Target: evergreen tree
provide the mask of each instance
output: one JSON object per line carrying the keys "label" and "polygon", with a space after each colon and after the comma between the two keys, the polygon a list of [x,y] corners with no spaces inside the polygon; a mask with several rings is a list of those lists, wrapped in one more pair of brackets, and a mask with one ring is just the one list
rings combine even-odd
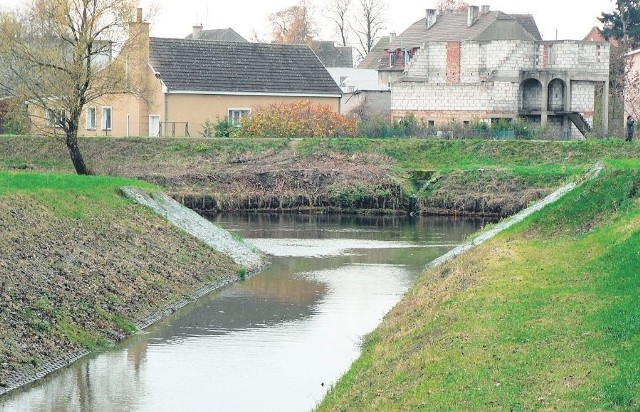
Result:
{"label": "evergreen tree", "polygon": [[637,48],[640,44],[640,0],[615,0],[616,8],[610,13],[603,12],[599,19],[603,24],[603,35],[608,39],[613,38],[621,41],[629,48]]}

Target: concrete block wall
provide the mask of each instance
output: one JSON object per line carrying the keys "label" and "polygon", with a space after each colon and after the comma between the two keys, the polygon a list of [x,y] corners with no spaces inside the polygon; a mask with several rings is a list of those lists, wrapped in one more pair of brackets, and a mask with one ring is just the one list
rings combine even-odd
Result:
{"label": "concrete block wall", "polygon": [[430,83],[442,83],[446,82],[447,58],[447,42],[437,42],[435,43],[426,43],[413,58],[410,65],[405,72],[406,76],[428,78]]}
{"label": "concrete block wall", "polygon": [[495,72],[495,75],[501,77],[518,78],[522,69],[534,68],[535,64],[536,51],[534,42],[520,41],[494,41],[487,44],[486,50],[487,58],[487,66],[490,71]]}
{"label": "concrete block wall", "polygon": [[394,85],[391,102],[392,111],[403,110],[418,110],[469,111],[489,112],[494,111],[517,113],[519,87],[517,83],[505,82],[466,84],[462,83],[456,84],[442,84],[438,85],[421,82],[399,82]]}
{"label": "concrete block wall", "polygon": [[442,84],[438,85],[424,82],[400,82],[395,84],[392,90],[391,106],[392,110],[440,110],[448,111],[455,110],[471,110],[485,111],[492,110],[493,85],[487,84]]}
{"label": "concrete block wall", "polygon": [[515,114],[517,112],[519,103],[519,84],[512,82],[494,82],[493,85],[492,105],[492,110],[499,111],[510,111]]}
{"label": "concrete block wall", "polygon": [[[564,72],[572,80],[571,107],[563,107],[564,101],[560,83],[553,84],[549,90],[550,110],[564,109],[580,112],[592,125],[595,106],[595,83],[608,79],[609,65],[609,45],[577,41],[536,42],[532,41],[505,41],[473,42],[460,42],[458,48],[447,42],[427,43],[414,58],[404,74],[410,81],[400,81],[392,86],[391,108],[394,116],[410,112],[422,117],[463,120],[499,117],[515,117],[518,113],[520,98],[520,78],[522,70],[556,70]],[[539,85],[523,93],[524,107],[541,106],[542,90]],[[572,125],[572,137],[581,137],[580,132]],[[552,128],[559,128],[559,124],[552,124]]]}
{"label": "concrete block wall", "polygon": [[584,114],[591,115],[593,114],[595,106],[595,83],[587,81],[572,81],[571,110],[580,112]]}
{"label": "concrete block wall", "polygon": [[475,42],[466,42],[462,44],[461,55],[461,83],[476,83],[488,79],[490,74],[487,68],[487,61],[486,44]]}
{"label": "concrete block wall", "polygon": [[[505,77],[518,77],[521,69],[554,69],[572,72],[585,72],[592,76],[607,78],[609,70],[609,44],[574,41],[565,41],[543,42],[505,40],[488,42],[460,42],[460,81],[468,83],[480,80],[490,72]],[[447,42],[425,43],[404,74],[410,77],[428,77],[433,83],[446,81],[447,63],[457,53],[457,49]]]}
{"label": "concrete block wall", "polygon": [[557,41],[555,42],[546,42],[549,54],[549,60],[547,68],[551,69],[566,70],[571,72],[579,71],[583,71],[588,73],[590,77],[596,76],[607,80],[609,73],[609,59],[610,48],[607,43],[599,43],[575,41]]}

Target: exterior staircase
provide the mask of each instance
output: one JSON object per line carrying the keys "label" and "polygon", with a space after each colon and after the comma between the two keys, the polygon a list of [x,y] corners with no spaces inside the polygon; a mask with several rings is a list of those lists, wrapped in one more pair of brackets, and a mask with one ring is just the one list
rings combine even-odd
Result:
{"label": "exterior staircase", "polygon": [[582,134],[582,135],[586,137],[586,133],[591,131],[591,127],[587,121],[580,112],[564,111],[556,111],[555,114],[560,115],[566,115],[572,122],[576,127]]}

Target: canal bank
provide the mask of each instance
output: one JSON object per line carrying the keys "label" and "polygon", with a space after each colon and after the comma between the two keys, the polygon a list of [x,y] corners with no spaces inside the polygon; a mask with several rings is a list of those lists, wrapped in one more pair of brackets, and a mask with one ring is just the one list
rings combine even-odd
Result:
{"label": "canal bank", "polygon": [[[514,214],[579,176],[600,159],[619,159],[640,157],[640,145],[613,140],[596,140],[581,142],[506,141],[422,139],[286,139],[232,138],[208,139],[200,138],[176,139],[127,138],[80,138],[80,146],[89,165],[95,174],[134,178],[156,184],[176,200],[201,213],[240,212],[351,213],[478,216],[506,217]],[[63,140],[52,138],[19,136],[0,138],[0,168],[50,172],[73,172]]]}
{"label": "canal bank", "polygon": [[533,215],[489,241],[428,270],[374,332],[365,339],[361,356],[335,386],[317,410],[373,410],[637,410],[640,406],[640,330],[638,326],[640,302],[638,268],[640,264],[640,177],[638,161],[607,162],[607,169],[596,178],[588,181],[552,205]]}
{"label": "canal bank", "polygon": [[[92,351],[103,349],[213,290],[245,277],[261,268],[264,261],[256,251],[220,230],[204,226],[199,216],[187,210],[177,216],[183,227],[170,226],[166,219],[175,203],[161,194],[156,187],[125,179],[0,172],[0,225],[3,235],[0,243],[0,316],[3,322],[0,335],[0,395],[65,366]],[[161,200],[165,208],[162,216],[121,196],[120,186],[133,185]],[[209,239],[200,240],[186,231],[198,227],[209,232]]]}
{"label": "canal bank", "polygon": [[[232,258],[238,266],[235,276],[229,276],[190,291],[188,297],[183,297],[141,318],[137,318],[128,325],[123,325],[123,334],[110,341],[120,339],[136,329],[140,330],[201,296],[238,278],[238,271],[244,271],[242,277],[245,273],[255,271],[263,266],[263,259],[249,246],[236,240],[227,233],[206,222],[197,214],[180,206],[174,201],[161,193],[149,194],[143,190],[132,188],[122,190],[127,196],[148,207],[155,213],[208,245]],[[56,358],[31,359],[29,365],[14,368],[14,373],[3,379],[3,388],[7,391],[41,377],[76,360],[87,353],[91,347],[85,341],[84,348],[64,352]],[[558,191],[535,207],[526,211],[510,220],[515,221],[523,218],[533,211],[539,209],[574,187],[570,185]],[[47,330],[56,326],[62,317],[57,313],[54,318],[46,319],[42,313],[35,315],[43,319],[43,329]],[[17,311],[32,314],[34,309],[39,310],[42,305],[40,296],[37,302],[26,309]],[[491,231],[492,235],[508,227],[510,223],[506,222]],[[99,347],[104,347],[110,343],[107,339],[94,343]],[[46,302],[60,300],[59,296],[45,296]],[[128,320],[119,317],[119,321],[122,325]],[[16,292],[9,290],[9,297]],[[488,239],[486,234],[481,238]],[[473,244],[479,243],[476,238]],[[269,248],[268,244],[262,246]],[[8,361],[6,365],[11,366]]]}

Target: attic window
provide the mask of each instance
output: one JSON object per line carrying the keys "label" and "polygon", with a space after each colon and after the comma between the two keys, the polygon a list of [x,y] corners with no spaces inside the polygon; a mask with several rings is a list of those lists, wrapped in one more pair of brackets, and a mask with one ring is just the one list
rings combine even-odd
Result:
{"label": "attic window", "polygon": [[394,66],[395,62],[395,53],[390,53],[389,56],[389,66]]}

